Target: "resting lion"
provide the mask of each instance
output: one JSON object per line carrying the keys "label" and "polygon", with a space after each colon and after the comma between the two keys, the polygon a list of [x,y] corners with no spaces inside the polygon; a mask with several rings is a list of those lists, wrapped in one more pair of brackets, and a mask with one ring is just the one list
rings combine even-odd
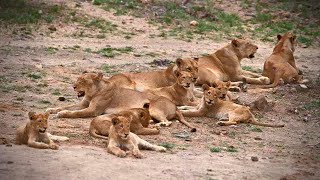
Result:
{"label": "resting lion", "polygon": [[288,32],[283,35],[284,36],[279,35],[277,36],[278,40],[278,42],[273,51],[272,55],[265,61],[262,75],[267,77],[271,79],[270,80],[272,84],[268,85],[260,86],[259,87],[267,88],[271,88],[276,87],[279,83],[280,79],[282,79],[285,83],[298,82],[302,80],[302,78],[299,74],[299,70],[296,66],[296,65],[293,53],[294,53],[296,45],[296,36],[289,32]]}
{"label": "resting lion", "polygon": [[210,87],[206,84],[203,85],[204,95],[202,100],[197,109],[190,108],[189,110],[182,110],[182,114],[188,117],[197,117],[204,116],[217,118],[219,121],[216,123],[219,125],[235,125],[239,123],[250,123],[256,125],[264,126],[269,127],[284,127],[284,125],[272,125],[258,122],[255,118],[253,114],[251,113],[249,108],[241,105],[236,104],[230,101],[220,100],[220,92],[214,88]]}
{"label": "resting lion", "polygon": [[130,131],[130,125],[131,123],[129,117],[118,116],[112,118],[112,124],[109,131],[109,139],[107,149],[108,152],[115,155],[119,157],[124,157],[128,154],[124,151],[127,150],[132,153],[133,156],[137,158],[142,158],[143,156],[139,149],[144,149],[162,152],[166,152],[166,148],[159,146],[151,144],[148,142],[140,138],[135,134],[131,132]]}
{"label": "resting lion", "polygon": [[56,150],[60,147],[52,141],[48,136],[47,132],[46,131],[48,126],[48,122],[47,122],[49,115],[48,113],[44,114],[41,113],[37,114],[34,112],[28,112],[29,120],[26,125],[22,126],[17,129],[16,136],[16,144],[21,145],[21,144],[25,144],[29,146],[30,147],[42,149],[52,149]]}
{"label": "resting lion", "polygon": [[162,96],[167,98],[171,101],[178,106],[187,105],[191,106],[195,106],[198,104],[193,93],[193,89],[192,88],[194,85],[193,79],[194,79],[193,75],[191,73],[184,71],[177,71],[176,74],[177,78],[176,83],[170,86],[160,88],[152,89],[147,91],[159,96]]}
{"label": "resting lion", "polygon": [[152,120],[148,110],[148,103],[147,105],[146,103],[145,108],[135,108],[125,111],[123,111],[117,114],[111,114],[103,115],[99,116],[92,120],[90,125],[89,132],[91,136],[98,138],[108,139],[107,137],[109,133],[112,118],[116,117],[121,116],[128,118],[131,122],[130,127],[130,132],[132,132],[138,135],[156,135],[160,133],[159,129],[153,128],[148,128],[149,124],[149,121]]}
{"label": "resting lion", "polygon": [[[136,83],[136,87],[140,90],[138,91],[144,91],[148,89],[152,89],[169,86],[174,84],[176,82],[176,78],[175,73],[177,70],[182,71],[187,71],[193,74],[195,79],[193,80],[196,80],[197,76],[198,67],[196,59],[186,58],[188,59],[179,59],[181,58],[177,59],[174,65],[170,65],[166,70],[161,70],[148,72],[132,73],[122,73],[126,76]],[[117,74],[119,75],[114,75],[117,76],[123,75],[121,74]]]}
{"label": "resting lion", "polygon": [[217,79],[221,81],[232,81],[232,82],[245,80],[248,84],[269,84],[269,79],[258,74],[243,70],[242,69],[240,64],[242,59],[247,58],[253,58],[258,48],[258,47],[247,40],[239,39],[233,39],[231,43],[224,47],[218,50],[214,53],[206,56],[200,57],[198,60],[198,79],[196,84],[202,85],[203,84],[212,84]]}
{"label": "resting lion", "polygon": [[153,120],[161,122],[165,125],[169,125],[171,123],[167,121],[177,117],[179,121],[189,127],[193,127],[188,123],[184,119],[177,109],[174,103],[165,98],[160,98],[150,93],[144,93],[129,89],[119,87],[110,81],[103,79],[102,73],[85,73],[79,77],[74,85],[74,89],[77,93],[79,98],[83,96],[82,101],[77,104],[55,108],[49,108],[45,111],[55,114],[56,112],[58,118],[76,118],[95,117],[104,114],[113,114],[133,108],[142,108],[147,103],[151,104],[149,109],[150,114]]}

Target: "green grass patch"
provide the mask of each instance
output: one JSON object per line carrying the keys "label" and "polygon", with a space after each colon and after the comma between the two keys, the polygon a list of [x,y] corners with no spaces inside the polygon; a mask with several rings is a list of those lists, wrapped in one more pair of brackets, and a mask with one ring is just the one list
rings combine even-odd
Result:
{"label": "green grass patch", "polygon": [[164,147],[168,149],[172,149],[177,146],[176,144],[167,142],[165,142],[158,145]]}
{"label": "green grass patch", "polygon": [[103,64],[101,67],[101,68],[105,73],[114,74],[118,72],[118,71],[113,69],[114,67],[115,66],[111,66],[107,64]]}
{"label": "green grass patch", "polygon": [[33,80],[41,79],[42,77],[42,73],[38,72],[30,72],[32,73],[28,73],[27,76],[28,77]]}
{"label": "green grass patch", "polygon": [[49,47],[45,48],[46,49],[44,50],[50,54],[54,54],[60,49],[53,47]]}
{"label": "green grass patch", "polygon": [[311,101],[311,102],[306,104],[302,107],[305,107],[303,108],[307,110],[318,109],[320,108],[320,100],[313,100],[315,101]]}
{"label": "green grass patch", "polygon": [[85,23],[85,27],[93,27],[97,28],[101,30],[101,33],[112,32],[116,30],[117,30],[117,25],[114,24],[108,21],[101,19],[94,19],[92,20],[91,20]]}
{"label": "green grass patch", "polygon": [[133,51],[133,48],[131,47],[118,48],[106,47],[107,48],[103,48],[97,51],[96,53],[97,53],[105,57],[107,57],[111,58],[117,55],[120,55],[122,53],[128,53]]}
{"label": "green grass patch", "polygon": [[59,89],[54,89],[54,92],[53,90],[52,95],[56,95],[57,96],[61,95],[61,93]]}
{"label": "green grass patch", "polygon": [[39,103],[44,104],[51,104],[51,102],[47,100],[40,100]]}
{"label": "green grass patch", "polygon": [[210,152],[217,153],[222,151],[223,150],[219,147],[211,147],[210,150]]}
{"label": "green grass patch", "polygon": [[229,152],[238,152],[238,151],[235,147],[231,146],[227,147],[226,151]]}
{"label": "green grass patch", "polygon": [[250,129],[250,131],[255,132],[263,132],[261,128],[255,126],[251,126]]}

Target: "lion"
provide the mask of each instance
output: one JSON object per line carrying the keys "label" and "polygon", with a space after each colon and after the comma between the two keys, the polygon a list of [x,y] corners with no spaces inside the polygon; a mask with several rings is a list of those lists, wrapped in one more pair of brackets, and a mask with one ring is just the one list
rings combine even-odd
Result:
{"label": "lion", "polygon": [[198,78],[196,84],[199,85],[206,84],[210,84],[214,83],[216,79],[223,81],[230,81],[234,82],[238,81],[242,81],[245,79],[246,82],[250,84],[269,84],[270,82],[269,78],[260,75],[249,71],[242,70],[240,65],[242,59],[247,58],[254,58],[254,55],[259,47],[255,45],[250,42],[250,41],[242,39],[233,39],[231,43],[222,48],[218,50],[214,53],[206,56],[200,57],[198,60]]}
{"label": "lion", "polygon": [[182,115],[189,117],[197,117],[201,116],[214,117],[220,120],[216,123],[219,125],[235,125],[239,123],[250,123],[256,125],[270,127],[284,127],[284,125],[274,125],[258,122],[248,107],[233,103],[233,102],[220,99],[221,92],[220,92],[214,88],[204,84],[203,86],[204,94],[201,102],[198,108],[194,109],[182,110]]}
{"label": "lion", "polygon": [[107,147],[107,151],[110,153],[115,155],[119,157],[124,157],[128,154],[124,151],[127,150],[132,153],[133,156],[137,158],[143,158],[143,154],[141,153],[139,149],[144,149],[162,152],[166,152],[166,148],[165,148],[161,146],[154,145],[140,138],[135,134],[131,132],[130,131],[130,125],[131,123],[129,118],[127,117],[121,116],[117,116],[112,118],[111,123],[112,121],[112,124],[109,131],[109,138]]}
{"label": "lion", "polygon": [[150,92],[156,95],[165,97],[169,99],[171,101],[178,106],[187,105],[192,106],[196,106],[198,103],[195,98],[192,87],[193,87],[194,83],[193,79],[194,79],[193,75],[189,72],[183,71],[177,71],[176,73],[177,79],[176,83],[170,86],[149,90],[146,92]]}
{"label": "lion", "polygon": [[153,89],[163,87],[169,86],[173,85],[176,81],[175,71],[187,71],[193,74],[194,76],[194,82],[197,78],[197,74],[198,70],[197,59],[188,58],[184,59],[178,58],[175,63],[174,65],[170,65],[166,70],[161,70],[149,72],[131,73],[126,73],[115,75],[115,77],[118,76],[124,75],[128,77],[131,81],[135,82],[137,87],[139,91],[144,91],[149,89]]}
{"label": "lion", "polygon": [[28,112],[29,120],[26,125],[22,126],[17,129],[16,136],[16,144],[21,145],[21,144],[25,144],[29,146],[30,147],[41,149],[52,149],[56,150],[60,147],[52,141],[48,136],[47,132],[46,131],[48,127],[48,121],[49,113],[42,113]]}
{"label": "lion", "polygon": [[125,117],[131,120],[130,128],[130,132],[132,132],[138,135],[156,135],[160,133],[159,129],[155,128],[148,128],[150,120],[152,120],[148,110],[149,106],[149,104],[145,104],[144,108],[135,108],[125,111],[123,111],[117,114],[111,114],[103,115],[99,116],[92,120],[90,125],[89,132],[90,135],[97,138],[108,139],[107,137],[109,133],[112,118],[116,117],[121,116]]}
{"label": "lion", "polygon": [[[54,108],[49,108],[45,111],[53,114],[57,114],[57,118],[80,118],[95,117],[104,114],[114,114],[133,108],[142,108],[147,103],[151,104],[149,109],[151,117],[156,121],[160,122],[164,125],[170,125],[170,118],[178,117],[178,120],[189,127],[194,128],[181,117],[174,103],[166,98],[162,99],[155,95],[148,93],[139,92],[131,89],[122,88],[109,81],[104,79],[102,73],[85,73],[79,77],[74,85],[74,89],[77,93],[79,97],[83,97],[82,101],[79,103],[67,106]],[[172,108],[169,110],[166,108],[168,107]]]}
{"label": "lion", "polygon": [[268,57],[264,64],[264,68],[262,74],[264,76],[268,77],[270,80],[272,84],[261,86],[258,87],[269,88],[271,88],[276,87],[279,83],[281,78],[285,83],[299,82],[302,80],[302,76],[299,75],[299,70],[296,65],[293,53],[294,53],[296,45],[297,45],[296,39],[296,35],[293,34],[289,32],[288,32],[283,35],[284,36],[278,35],[277,34],[278,42],[273,51],[270,57]]}

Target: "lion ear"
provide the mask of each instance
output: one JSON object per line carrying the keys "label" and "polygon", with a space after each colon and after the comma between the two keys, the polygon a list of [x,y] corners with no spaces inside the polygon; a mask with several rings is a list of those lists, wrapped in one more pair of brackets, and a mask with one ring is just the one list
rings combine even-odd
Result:
{"label": "lion ear", "polygon": [[36,113],[32,111],[28,113],[29,119],[31,120],[35,120],[36,118],[35,119]]}
{"label": "lion ear", "polygon": [[207,84],[203,84],[202,87],[204,91],[209,89],[209,85]]}
{"label": "lion ear", "polygon": [[82,74],[85,74],[89,72],[85,70],[85,71],[82,72]]}
{"label": "lion ear", "polygon": [[233,39],[232,41],[232,45],[235,47],[238,47],[239,45],[239,41],[237,39]]}
{"label": "lion ear", "polygon": [[231,81],[230,81],[226,82],[227,89],[228,88],[229,88],[231,84]]}
{"label": "lion ear", "polygon": [[176,60],[176,64],[180,69],[180,67],[182,63],[182,59],[181,58],[177,58]]}
{"label": "lion ear", "polygon": [[150,105],[150,103],[145,103],[143,106],[144,109],[149,109]]}
{"label": "lion ear", "polygon": [[293,43],[296,39],[296,35],[294,35],[291,37],[290,38],[291,43]]}
{"label": "lion ear", "polygon": [[210,82],[210,86],[216,88],[218,85],[217,80],[215,81],[211,83]]}
{"label": "lion ear", "polygon": [[277,36],[278,41],[280,41],[280,40],[282,37],[279,33]]}
{"label": "lion ear", "polygon": [[113,125],[117,125],[120,121],[118,117],[113,117],[112,119],[112,123]]}
{"label": "lion ear", "polygon": [[104,75],[100,72],[99,72],[96,77],[95,80],[100,81],[102,80],[103,76]]}
{"label": "lion ear", "polygon": [[50,114],[51,113],[47,112],[45,114],[45,118],[48,119]]}
{"label": "lion ear", "polygon": [[198,62],[199,58],[200,57],[194,57],[193,60],[197,62]]}

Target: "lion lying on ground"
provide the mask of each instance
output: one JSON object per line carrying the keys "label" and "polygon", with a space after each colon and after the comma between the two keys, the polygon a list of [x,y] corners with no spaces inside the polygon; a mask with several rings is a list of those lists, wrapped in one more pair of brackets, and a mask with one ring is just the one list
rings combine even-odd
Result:
{"label": "lion lying on ground", "polygon": [[115,155],[119,157],[124,157],[128,154],[124,151],[127,150],[132,153],[133,156],[137,158],[142,158],[143,156],[139,149],[144,149],[162,152],[166,152],[166,148],[159,146],[151,144],[148,142],[140,138],[135,134],[130,132],[130,125],[131,123],[128,117],[118,116],[112,118],[112,124],[109,131],[109,139],[107,149],[108,152]]}
{"label": "lion lying on ground", "polygon": [[108,139],[107,137],[109,133],[112,118],[116,117],[121,116],[128,118],[131,122],[130,127],[130,132],[132,132],[138,135],[156,135],[160,133],[159,129],[153,128],[148,128],[150,120],[152,120],[148,110],[149,106],[149,104],[145,104],[144,108],[135,108],[125,111],[123,111],[117,114],[106,115],[102,115],[97,117],[93,120],[91,122],[89,130],[90,135],[94,137],[99,138]]}
{"label": "lion lying on ground", "polygon": [[231,43],[221,49],[217,50],[215,53],[202,57],[198,58],[198,79],[196,84],[202,85],[203,84],[212,84],[217,79],[223,81],[232,81],[232,82],[245,80],[248,84],[269,84],[269,79],[258,74],[243,70],[240,63],[243,58],[253,58],[258,48],[257,46],[251,43],[247,40],[239,39],[234,39]]}
{"label": "lion lying on ground", "polygon": [[42,149],[52,149],[56,150],[60,147],[54,143],[48,136],[47,132],[46,131],[48,126],[48,122],[47,122],[49,115],[48,113],[44,114],[39,113],[39,114],[34,113],[36,112],[29,112],[28,114],[29,118],[29,122],[24,126],[22,126],[17,129],[16,136],[16,144],[21,145],[21,144],[25,144],[29,146],[30,147]]}
{"label": "lion lying on ground", "polygon": [[268,58],[264,64],[264,67],[262,75],[268,77],[270,80],[272,84],[263,86],[258,86],[260,87],[267,88],[271,88],[276,87],[279,83],[280,79],[282,79],[285,83],[298,82],[302,80],[302,78],[299,74],[299,70],[296,66],[296,65],[293,53],[294,53],[296,45],[296,36],[291,33],[287,32],[283,36],[279,35],[277,36],[278,40],[278,42],[273,51],[272,55]]}
{"label": "lion lying on ground", "polygon": [[193,74],[195,79],[193,80],[195,81],[197,77],[198,68],[197,63],[197,61],[193,59],[188,58],[186,59],[177,59],[175,64],[174,65],[170,65],[166,70],[162,70],[149,72],[133,73],[126,73],[115,75],[115,77],[118,76],[124,75],[128,77],[131,80],[136,83],[136,87],[137,87],[139,91],[144,91],[149,89],[153,89],[163,87],[169,86],[173,85],[176,81],[176,79],[175,72],[179,70],[180,71],[187,71]]}
{"label": "lion lying on ground", "polygon": [[192,107],[187,110],[182,110],[182,114],[188,117],[197,117],[204,116],[217,118],[219,121],[216,123],[219,125],[235,125],[239,123],[250,123],[256,125],[264,126],[269,127],[284,127],[284,125],[272,125],[258,122],[255,118],[253,114],[251,113],[249,108],[241,105],[236,104],[230,101],[225,101],[220,99],[220,92],[214,88],[210,87],[206,84],[203,85],[204,95],[198,109],[193,109]]}
{"label": "lion lying on ground", "polygon": [[115,114],[133,108],[142,108],[146,103],[150,104],[149,112],[153,120],[160,122],[164,125],[168,125],[172,124],[168,120],[178,117],[178,120],[187,126],[193,128],[190,124],[186,122],[174,103],[165,98],[160,98],[150,93],[144,93],[129,89],[119,87],[110,81],[103,79],[102,73],[85,73],[78,78],[74,86],[74,89],[80,97],[84,96],[80,103],[63,107],[53,108],[49,108],[45,111],[55,114],[56,112],[58,118],[78,118],[95,117],[105,113],[108,114]]}
{"label": "lion lying on ground", "polygon": [[165,97],[169,99],[171,101],[178,106],[187,105],[191,106],[195,106],[199,104],[196,102],[195,95],[194,97],[192,86],[193,88],[194,84],[193,80],[194,78],[192,74],[188,72],[184,71],[177,71],[176,73],[177,79],[175,84],[170,86],[149,90],[146,92],[150,92],[156,95]]}

